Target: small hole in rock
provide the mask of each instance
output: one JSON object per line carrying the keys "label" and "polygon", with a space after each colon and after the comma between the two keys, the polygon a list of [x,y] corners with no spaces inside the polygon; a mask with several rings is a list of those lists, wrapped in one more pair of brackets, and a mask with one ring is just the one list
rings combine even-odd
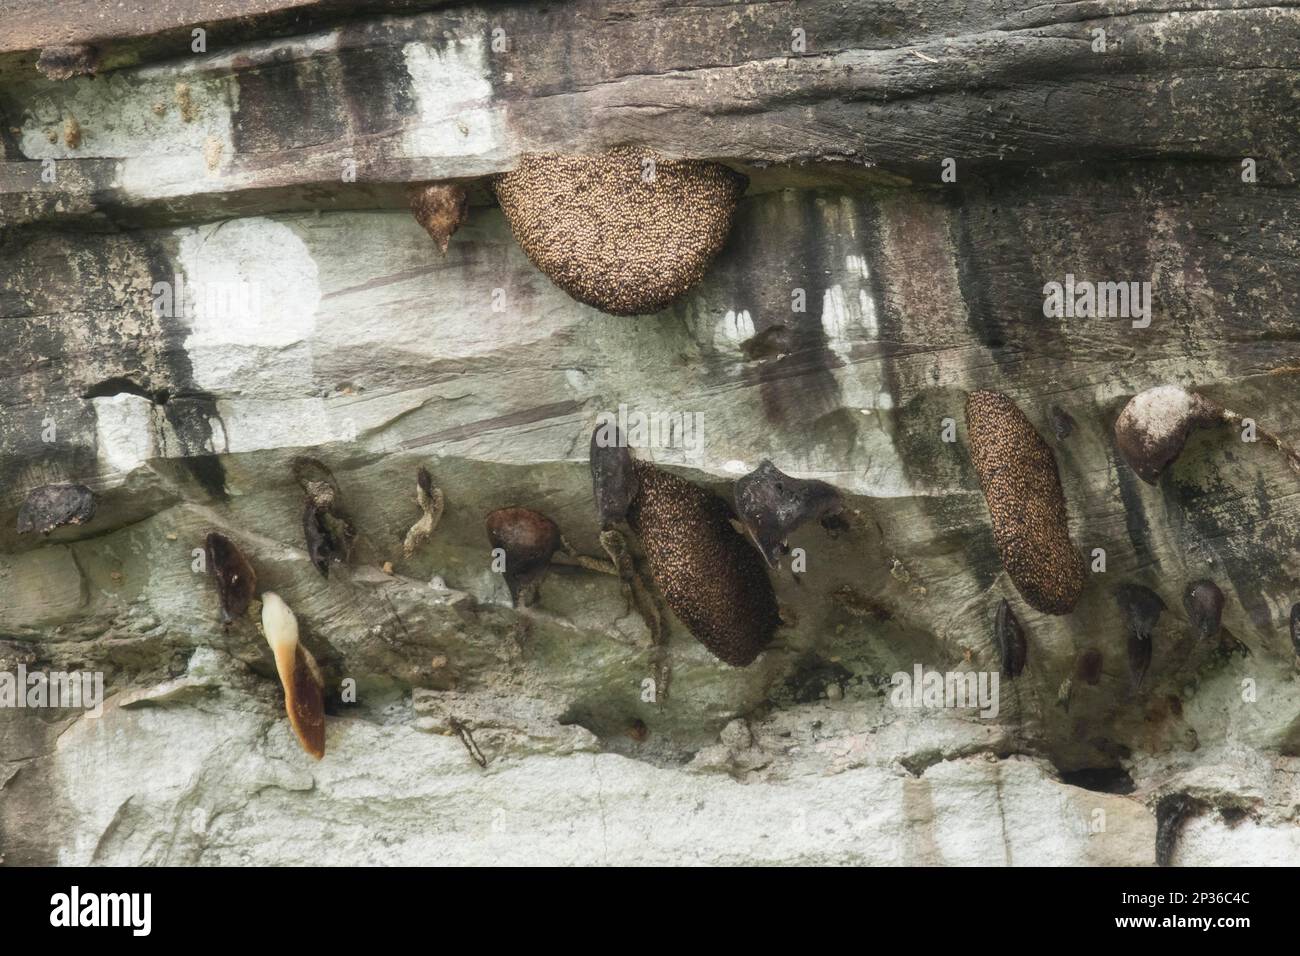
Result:
{"label": "small hole in rock", "polygon": [[1130,774],[1121,767],[1099,767],[1060,772],[1062,781],[1070,785],[1096,792],[1116,794],[1129,794],[1135,790],[1135,784]]}

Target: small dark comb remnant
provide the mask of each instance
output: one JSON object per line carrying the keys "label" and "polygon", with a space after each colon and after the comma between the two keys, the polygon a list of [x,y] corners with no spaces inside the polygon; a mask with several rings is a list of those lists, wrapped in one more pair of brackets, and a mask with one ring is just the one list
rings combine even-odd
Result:
{"label": "small dark comb remnant", "polygon": [[789,354],[796,349],[796,331],[783,323],[778,323],[747,339],[740,343],[740,350],[749,362]]}
{"label": "small dark comb remnant", "polygon": [[1028,605],[1043,613],[1061,615],[1068,613],[1078,601],[1084,586],[1084,561],[1069,537],[1065,498],[1053,452],[1010,398],[993,391],[970,392],[966,407],[966,420],[972,455],[992,521],[994,541],[1005,570]]}
{"label": "small dark comb remnant", "polygon": [[1148,640],[1152,637],[1160,616],[1166,608],[1164,601],[1151,589],[1143,585],[1126,582],[1115,588],[1115,598],[1124,615],[1131,631]]}
{"label": "small dark comb remnant", "polygon": [[612,422],[606,421],[598,424],[593,433],[590,447],[589,460],[595,504],[602,529],[607,529],[625,520],[628,510],[638,491],[638,484],[633,464],[633,457],[619,430]]}
{"label": "small dark comb remnant", "polygon": [[1202,579],[1190,583],[1185,590],[1183,598],[1184,607],[1200,638],[1204,639],[1213,637],[1219,633],[1225,600],[1223,593],[1215,583],[1208,579]]}
{"label": "small dark comb remnant", "polygon": [[1053,429],[1058,439],[1063,441],[1071,435],[1076,425],[1075,421],[1070,414],[1058,406],[1053,406],[1051,410],[1051,417]]}
{"label": "small dark comb remnant", "polygon": [[613,315],[641,315],[658,312],[698,283],[728,238],[738,201],[747,187],[748,178],[718,163],[693,160],[670,160],[644,148],[623,146],[595,155],[524,155],[515,170],[495,177],[491,185],[518,244],[537,268],[574,299]]}
{"label": "small dark comb remnant", "polygon": [[1156,809],[1156,820],[1155,861],[1157,866],[1165,867],[1171,864],[1175,847],[1185,821],[1191,816],[1196,803],[1185,793],[1165,795],[1158,801]]}
{"label": "small dark comb remnant", "polygon": [[1152,644],[1149,638],[1143,638],[1134,632],[1130,632],[1127,639],[1127,656],[1133,690],[1140,688],[1149,669],[1152,658]]}
{"label": "small dark comb remnant", "polygon": [[536,511],[518,507],[507,507],[490,512],[485,520],[488,537],[493,549],[501,548],[505,555],[504,576],[513,601],[518,607],[522,594],[524,607],[530,606],[535,600],[537,587],[545,575],[552,557],[562,544],[561,530],[551,519]]}
{"label": "small dark comb remnant", "polygon": [[423,465],[417,469],[416,501],[422,513],[420,519],[410,527],[404,540],[403,549],[404,557],[410,558],[420,546],[429,540],[441,520],[445,504],[445,498],[442,491],[434,485],[432,475]]}
{"label": "small dark comb remnant", "polygon": [[1006,599],[1002,599],[997,609],[995,625],[995,633],[1001,661],[1002,675],[1014,679],[1020,675],[1027,663],[1027,640],[1022,626]]}
{"label": "small dark comb remnant", "polygon": [[777,469],[770,460],[764,460],[757,469],[737,480],[734,487],[736,507],[743,524],[770,567],[779,566],[780,554],[788,552],[787,537],[808,520],[823,520],[840,514],[843,510],[843,499],[839,491],[826,482],[793,478]]}
{"label": "small dark comb remnant", "polygon": [[19,511],[17,519],[17,531],[21,534],[36,532],[47,535],[56,528],[66,525],[81,525],[89,522],[95,516],[96,504],[94,494],[85,485],[69,483],[58,483],[40,486],[30,491]]}
{"label": "small dark comb remnant", "polygon": [[240,550],[230,539],[217,532],[211,532],[206,536],[205,549],[208,564],[216,579],[222,614],[222,622],[227,625],[244,614],[255,594],[257,581],[254,569]]}
{"label": "small dark comb remnant", "polygon": [[1153,591],[1145,586],[1126,582],[1116,588],[1114,594],[1116,602],[1128,626],[1127,650],[1131,682],[1135,690],[1141,686],[1151,662],[1153,637],[1158,621],[1166,606],[1163,600]]}
{"label": "small dark comb remnant", "polygon": [[1076,664],[1076,677],[1082,682],[1090,686],[1095,686],[1101,679],[1103,667],[1103,655],[1098,649],[1090,648],[1079,655]]}
{"label": "small dark comb remnant", "polygon": [[454,184],[422,184],[409,187],[408,199],[413,215],[438,246],[442,254],[446,254],[451,237],[468,218],[468,200],[466,191],[462,186]]}
{"label": "small dark comb remnant", "polygon": [[356,535],[356,531],[343,506],[341,492],[332,474],[324,464],[314,458],[296,458],[293,463],[293,473],[306,494],[302,519],[305,540],[310,559],[323,576],[328,576],[331,561],[348,562]]}
{"label": "small dark comb remnant", "polygon": [[653,579],[667,603],[695,637],[719,659],[738,668],[751,664],[768,643],[781,621],[775,596],[762,559],[732,524],[735,515],[730,506],[717,495],[642,461],[633,461],[640,490],[628,513],[629,524],[640,538]]}
{"label": "small dark comb remnant", "polygon": [[36,63],[36,69],[49,79],[59,81],[82,75],[94,76],[100,66],[100,54],[97,48],[86,43],[46,47],[42,49]]}
{"label": "small dark comb remnant", "polygon": [[311,562],[323,576],[328,576],[330,560],[337,550],[324,521],[324,517],[320,510],[312,501],[308,500],[304,505],[302,521],[307,551]]}

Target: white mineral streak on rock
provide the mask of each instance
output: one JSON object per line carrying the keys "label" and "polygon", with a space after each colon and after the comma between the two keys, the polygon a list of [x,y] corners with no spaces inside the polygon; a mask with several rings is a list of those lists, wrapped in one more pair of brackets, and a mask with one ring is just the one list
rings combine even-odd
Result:
{"label": "white mineral streak on rock", "polygon": [[[340,717],[332,719],[329,759],[312,763],[289,735],[263,733],[276,705],[270,692],[255,700],[228,688],[205,707],[109,707],[101,720],[80,720],[59,739],[53,767],[75,824],[59,854],[60,864],[398,864],[595,864],[744,863],[979,864],[1149,863],[1155,823],[1146,809],[1122,797],[1084,791],[1055,782],[1035,760],[957,759],[933,767],[919,781],[886,769],[865,767],[810,781],[744,785],[724,775],[656,767],[615,754],[494,752],[481,728],[474,739],[490,759],[486,772],[473,762],[460,738],[432,720],[429,734],[411,726]],[[184,824],[195,806],[204,808],[208,826],[197,829]],[[1088,831],[1096,808],[1105,810],[1105,832]],[[331,833],[328,849],[317,839],[323,829]]]}
{"label": "white mineral streak on rock", "polygon": [[123,473],[130,472],[155,455],[155,438],[154,405],[147,399],[138,395],[124,393],[113,396],[91,399],[96,421],[96,450],[101,461],[108,470]]}
{"label": "white mineral streak on rock", "polygon": [[306,391],[312,383],[312,341],[321,295],[317,264],[303,239],[286,223],[260,217],[202,226],[180,231],[178,262],[185,285],[185,306],[191,333],[184,344],[192,365],[194,383],[207,391],[231,393],[252,392],[287,393]]}
{"label": "white mineral streak on rock", "polygon": [[845,364],[851,363],[851,350],[853,342],[853,328],[855,316],[851,314],[846,304],[844,291],[841,285],[835,284],[824,292],[821,320],[823,329],[830,347]]}
{"label": "white mineral streak on rock", "polygon": [[[857,282],[857,277],[850,273],[845,284],[836,283],[824,292],[821,323],[829,347],[841,361],[845,370],[840,383],[848,392],[845,397],[846,404],[872,408],[876,403],[877,390],[872,383],[863,381],[862,370],[879,366],[859,361],[855,364],[853,353],[855,344],[866,344],[876,338],[878,331],[875,305],[868,288],[864,284],[854,292],[851,286]],[[850,291],[845,291],[844,284],[850,285]]]}
{"label": "white mineral streak on rock", "polygon": [[1293,866],[1300,857],[1300,828],[1263,826],[1248,817],[1230,827],[1214,812],[1188,819],[1181,829],[1170,863],[1175,866]]}
{"label": "white mineral streak on rock", "polygon": [[715,344],[718,348],[739,353],[739,346],[755,335],[755,325],[749,309],[728,309],[715,327],[714,336]]}
{"label": "white mineral streak on rock", "polygon": [[868,283],[871,275],[868,258],[861,254],[846,256],[846,268],[850,274],[856,277],[859,282],[858,301],[864,334],[869,339],[875,339],[879,332],[875,303]]}
{"label": "white mineral streak on rock", "polygon": [[348,413],[348,406],[316,397],[297,400],[266,401],[256,400],[222,401],[217,404],[220,420],[229,431],[229,439],[222,447],[222,452],[241,453],[258,450],[352,441],[356,439],[359,428],[357,420]]}
{"label": "white mineral streak on rock", "polygon": [[[865,254],[851,253],[844,257],[844,270],[823,295],[821,324],[828,346],[841,362],[833,371],[839,384],[842,404],[868,414],[893,409],[893,396],[884,386],[886,381],[882,359],[854,357],[854,346],[865,346],[879,338],[879,330],[876,306],[869,280],[870,270]],[[876,445],[881,453],[872,455],[872,473],[864,480],[878,496],[912,495],[916,491],[908,480],[892,443],[877,440]],[[822,214],[836,230],[852,234],[853,211],[842,206],[826,204]],[[832,461],[809,462],[810,469],[831,475],[842,466]],[[869,432],[876,426],[864,423],[864,431]]]}
{"label": "white mineral streak on rock", "polygon": [[[160,183],[172,182],[166,171],[172,167],[161,159],[196,161],[201,168],[203,145],[211,136],[228,147],[238,88],[231,77],[193,77],[174,65],[133,72],[113,72],[105,76],[75,78],[55,84],[43,84],[33,92],[21,131],[22,151],[30,158],[123,158],[121,186],[155,196]],[[81,130],[80,142],[71,146],[62,135],[48,136],[49,129],[60,133],[67,117],[75,117]],[[193,190],[193,181],[184,185]]]}
{"label": "white mineral streak on rock", "polygon": [[435,45],[418,41],[406,44],[403,51],[416,102],[420,122],[405,134],[404,145],[408,155],[419,157],[469,156],[492,153],[504,146],[504,125],[501,114],[492,102],[493,91],[487,62],[486,45],[482,36],[473,36]]}

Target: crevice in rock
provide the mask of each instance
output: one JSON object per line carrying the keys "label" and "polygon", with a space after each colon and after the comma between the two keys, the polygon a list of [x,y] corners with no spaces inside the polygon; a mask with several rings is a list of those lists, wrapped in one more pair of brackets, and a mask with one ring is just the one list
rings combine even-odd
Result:
{"label": "crevice in rock", "polygon": [[1066,784],[1095,792],[1125,795],[1133,793],[1136,787],[1132,777],[1123,767],[1094,767],[1060,772],[1061,781]]}
{"label": "crevice in rock", "polygon": [[682,742],[676,729],[659,731],[653,704],[644,705],[644,710],[616,701],[592,702],[574,702],[556,721],[562,726],[578,726],[593,734],[598,739],[601,753],[612,753],[656,767],[670,769],[684,766],[692,760],[700,748],[713,740],[712,736],[702,732],[698,741]]}
{"label": "crevice in rock", "polygon": [[922,778],[930,768],[941,763],[964,759],[979,755],[988,755],[999,761],[1018,756],[1033,759],[1041,758],[1041,754],[1025,751],[1014,751],[1003,748],[976,745],[948,750],[938,747],[927,749],[899,757],[897,762],[913,777]]}
{"label": "crevice in rock", "polygon": [[836,661],[829,660],[815,653],[810,653],[799,659],[775,696],[786,698],[792,704],[806,704],[815,702],[831,696],[837,699],[842,697],[843,688],[855,678],[853,672]]}
{"label": "crevice in rock", "polygon": [[166,405],[171,396],[169,390],[165,388],[150,390],[128,377],[111,377],[97,383],[84,391],[82,397],[87,400],[108,397],[116,397],[123,394],[135,395],[146,399],[156,405]]}
{"label": "crevice in rock", "polygon": [[1171,863],[1178,838],[1187,819],[1199,812],[1202,804],[1185,793],[1178,793],[1165,796],[1158,803],[1155,811],[1157,826],[1155,842],[1155,861],[1157,866],[1167,866]]}

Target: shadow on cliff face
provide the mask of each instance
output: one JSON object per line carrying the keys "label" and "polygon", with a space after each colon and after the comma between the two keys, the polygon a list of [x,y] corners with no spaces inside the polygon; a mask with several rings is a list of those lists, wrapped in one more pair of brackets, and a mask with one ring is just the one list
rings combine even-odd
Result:
{"label": "shadow on cliff face", "polygon": [[1163,475],[1160,484],[1166,506],[1166,517],[1178,538],[1198,543],[1198,547],[1216,562],[1232,583],[1232,591],[1259,632],[1273,634],[1273,608],[1293,594],[1293,583],[1278,564],[1276,556],[1300,552],[1300,535],[1294,523],[1276,520],[1277,484],[1295,478],[1282,467],[1261,471],[1257,457],[1242,452],[1233,429],[1220,429],[1194,434],[1188,441],[1185,456]]}
{"label": "shadow on cliff face", "polygon": [[[0,397],[11,419],[0,438],[0,459],[9,488],[24,484],[23,472],[28,462],[39,461],[75,479],[92,479],[104,456],[90,400],[128,394],[146,398],[167,422],[180,447],[161,447],[155,466],[189,476],[207,500],[226,499],[224,468],[213,446],[217,401],[197,386],[184,344],[189,331],[184,319],[154,313],[154,284],[175,282],[166,256],[157,242],[118,234],[108,238],[33,227],[4,233],[0,275],[5,292],[0,300],[1,318],[14,329],[16,348],[9,352]],[[62,368],[56,378],[34,373],[23,356],[57,356]],[[159,429],[154,437],[166,445],[167,430]],[[51,421],[56,429],[56,441],[47,440]]]}
{"label": "shadow on cliff face", "polygon": [[[864,199],[806,190],[781,192],[779,201],[742,201],[728,242],[690,303],[672,307],[679,319],[704,303],[716,303],[710,314],[730,313],[747,333],[730,354],[706,347],[702,354],[708,380],[720,385],[757,385],[764,419],[794,445],[787,453],[808,460],[846,456],[857,442],[858,421],[844,406],[844,397],[835,373],[846,365],[846,354],[863,345],[856,295],[848,294],[833,278],[845,275],[845,260],[863,254],[854,238],[869,213]],[[807,255],[795,258],[788,255],[790,241],[802,239]],[[828,332],[828,327],[847,336],[837,349]]]}

